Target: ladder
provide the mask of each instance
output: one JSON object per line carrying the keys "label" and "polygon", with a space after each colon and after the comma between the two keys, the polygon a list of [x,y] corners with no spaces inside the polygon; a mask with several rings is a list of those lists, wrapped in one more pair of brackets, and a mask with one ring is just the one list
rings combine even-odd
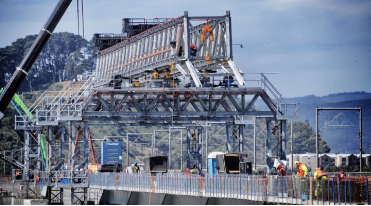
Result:
{"label": "ladder", "polygon": [[245,85],[241,70],[237,68],[233,61],[231,27],[231,20],[230,13],[228,10],[224,16],[188,16],[188,12],[184,12],[184,16],[175,18],[153,27],[112,46],[98,52],[95,78],[95,87],[101,87],[107,85],[113,79],[118,76],[125,77],[136,81],[147,78],[147,73],[156,71],[163,72],[167,69],[171,71],[173,77],[182,76],[189,77],[196,87],[202,87],[203,85],[200,79],[202,71],[212,71],[212,73],[221,73],[226,75],[235,77],[240,86]]}

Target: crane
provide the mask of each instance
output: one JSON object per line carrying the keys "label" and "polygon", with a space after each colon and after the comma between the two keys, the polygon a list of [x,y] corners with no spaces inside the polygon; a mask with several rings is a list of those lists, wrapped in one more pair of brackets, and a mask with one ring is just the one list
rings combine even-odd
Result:
{"label": "crane", "polygon": [[59,0],[57,5],[47,21],[43,27],[35,40],[20,64],[9,81],[1,94],[0,99],[0,119],[2,119],[4,115],[5,110],[25,78],[32,67],[35,61],[41,52],[43,48],[52,34],[52,33],[62,17],[72,1],[73,0]]}

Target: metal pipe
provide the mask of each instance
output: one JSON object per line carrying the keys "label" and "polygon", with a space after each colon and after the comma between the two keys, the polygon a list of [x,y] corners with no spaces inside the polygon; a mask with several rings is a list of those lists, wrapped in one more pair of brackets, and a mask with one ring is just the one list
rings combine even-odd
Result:
{"label": "metal pipe", "polygon": [[291,134],[290,140],[291,138],[291,174],[293,171],[293,163],[294,165],[293,156],[293,122],[292,118],[290,122],[291,126],[291,132],[290,136]]}
{"label": "metal pipe", "polygon": [[127,155],[126,160],[126,166],[129,167],[129,134],[127,134],[126,139],[127,143],[126,141],[127,145],[126,143],[126,151]]}
{"label": "metal pipe", "polygon": [[35,61],[41,52],[51,35],[57,25],[67,9],[72,1],[73,0],[60,0],[52,13],[30,48],[8,83],[1,94],[0,99],[0,120],[3,116],[3,114],[8,105],[16,92],[21,85],[25,77],[27,76]]}
{"label": "metal pipe", "polygon": [[253,162],[254,160],[254,171],[256,171],[256,117],[254,117],[254,121],[253,136],[254,134],[253,139],[254,137],[253,142],[254,146],[253,147],[254,157]]}
{"label": "metal pipe", "polygon": [[362,139],[362,107],[361,107],[357,110],[359,110],[359,116],[360,126],[359,131],[360,147],[360,172],[362,172],[362,152],[363,148]]}
{"label": "metal pipe", "polygon": [[316,167],[319,168],[319,148],[318,133],[318,112],[319,108],[317,106],[316,108]]}
{"label": "metal pipe", "polygon": [[168,153],[169,157],[169,163],[168,161],[169,165],[169,172],[171,169],[171,141],[172,131],[170,126],[168,131],[169,133],[169,140],[167,141],[169,141],[168,145],[169,143],[168,147],[169,145],[169,155]]}
{"label": "metal pipe", "polygon": [[[205,157],[206,161],[206,171],[209,171],[208,170],[208,130],[209,129],[205,128],[205,145],[206,149],[205,147],[206,151]],[[205,172],[207,173],[209,172],[207,172]]]}
{"label": "metal pipe", "polygon": [[183,171],[183,140],[182,136],[183,132],[181,130],[181,138],[180,136],[181,140],[181,171]]}

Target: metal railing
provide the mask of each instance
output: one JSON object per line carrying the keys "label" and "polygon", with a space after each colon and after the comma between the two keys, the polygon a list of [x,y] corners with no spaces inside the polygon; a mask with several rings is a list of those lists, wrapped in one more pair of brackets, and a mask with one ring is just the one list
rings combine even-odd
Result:
{"label": "metal railing", "polygon": [[293,204],[364,204],[370,202],[368,185],[369,177],[348,177],[342,178],[330,177],[326,180],[317,180],[312,177],[303,178],[292,176],[282,176],[270,175],[266,176],[260,175],[234,174],[223,174],[211,175],[207,174],[203,176],[193,174],[189,175],[185,174],[160,174],[152,175],[148,173],[131,174],[129,173],[89,173],[89,187],[95,189],[132,191],[141,192],[148,192],[162,194],[168,194],[185,196],[208,197],[234,199],[257,201],[276,203]]}

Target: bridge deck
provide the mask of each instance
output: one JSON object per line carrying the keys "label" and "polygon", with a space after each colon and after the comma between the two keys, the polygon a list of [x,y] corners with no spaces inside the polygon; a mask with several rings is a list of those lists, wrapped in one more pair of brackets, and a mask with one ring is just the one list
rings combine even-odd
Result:
{"label": "bridge deck", "polygon": [[[344,180],[340,180],[336,178],[330,178],[326,181],[319,182],[317,190],[316,187],[317,182],[310,178],[301,179],[293,176],[279,177],[273,175],[265,177],[261,176],[237,175],[207,175],[203,177],[196,175],[172,174],[158,174],[154,176],[147,174],[106,173],[99,173],[89,175],[89,188],[94,189],[121,191],[127,191],[171,195],[198,197],[217,198],[243,200],[268,203],[281,204],[309,204],[313,205],[334,204],[366,204],[369,200],[368,181],[361,181],[362,178],[349,178]],[[359,193],[364,193],[363,197],[360,197]],[[316,198],[316,189],[318,195]]]}

